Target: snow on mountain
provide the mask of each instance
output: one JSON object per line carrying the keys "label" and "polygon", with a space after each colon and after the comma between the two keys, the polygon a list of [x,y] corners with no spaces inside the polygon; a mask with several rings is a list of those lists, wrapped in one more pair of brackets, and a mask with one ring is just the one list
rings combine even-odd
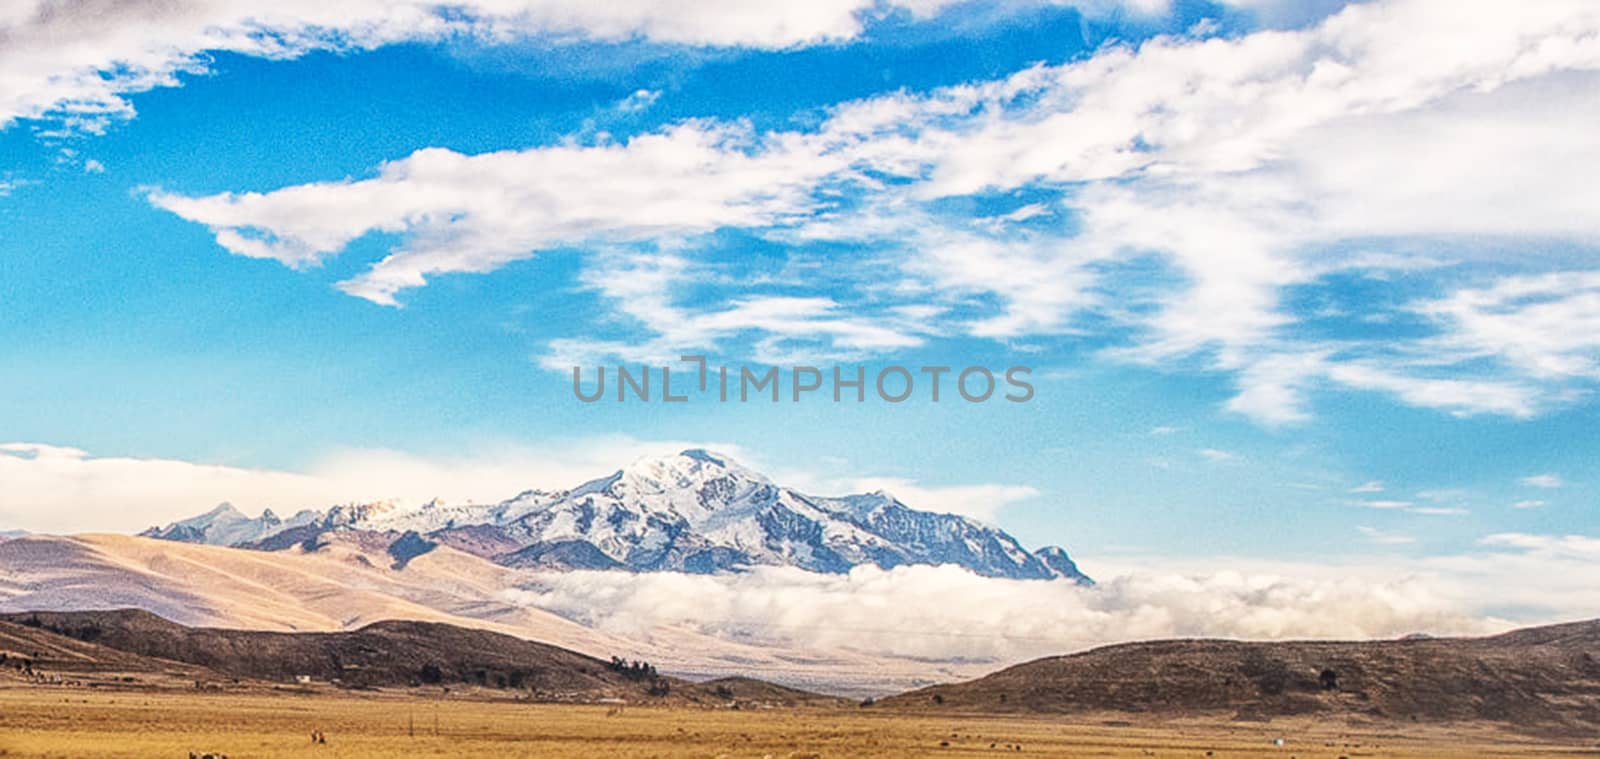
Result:
{"label": "snow on mountain", "polygon": [[1081,573],[1075,562],[1071,559],[1065,549],[1054,545],[1043,547],[1034,552],[1034,556],[1060,576],[1080,578],[1079,584],[1092,585],[1093,581]]}
{"label": "snow on mountain", "polygon": [[224,502],[208,512],[158,528],[153,527],[144,531],[140,535],[184,542],[228,546],[249,543],[275,533],[313,521],[318,515],[311,511],[302,511],[286,522],[278,517],[268,508],[257,518],[247,517],[230,503]]}
{"label": "snow on mountain", "polygon": [[448,505],[435,501],[411,508],[388,502],[335,507],[323,513],[305,512],[284,523],[268,512],[254,521],[226,504],[206,514],[143,533],[172,540],[275,549],[314,543],[324,531],[353,530],[387,533],[404,539],[409,552],[425,543],[444,544],[512,566],[710,573],[757,565],[793,566],[816,572],[842,573],[857,565],[958,564],[980,575],[1021,579],[1065,578],[1090,583],[1062,549],[1051,546],[1032,554],[1008,533],[962,516],[917,511],[884,492],[830,498],[810,496],[775,484],[763,475],[714,452],[691,448],[674,455],[645,458],[617,472],[563,492],[529,491],[497,504]]}

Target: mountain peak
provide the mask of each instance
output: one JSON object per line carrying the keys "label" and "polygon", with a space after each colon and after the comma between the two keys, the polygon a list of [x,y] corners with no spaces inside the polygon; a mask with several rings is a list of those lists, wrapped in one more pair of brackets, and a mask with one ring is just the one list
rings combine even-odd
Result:
{"label": "mountain peak", "polygon": [[762,484],[770,484],[770,480],[764,475],[740,464],[726,455],[700,448],[689,448],[674,454],[641,457],[620,472],[625,478],[657,482],[666,488],[696,487],[712,480],[727,478]]}
{"label": "mountain peak", "polygon": [[1080,584],[1087,585],[1093,585],[1093,581],[1081,572],[1066,550],[1055,544],[1038,548],[1033,555],[1058,575],[1066,578],[1073,579]]}
{"label": "mountain peak", "polygon": [[415,533],[398,550],[405,555],[428,544],[446,545],[510,566],[715,572],[768,564],[836,574],[866,564],[887,568],[911,564],[960,566],[980,575],[1024,579],[1066,578],[1088,585],[1065,552],[1055,546],[1031,553],[1005,531],[966,517],[915,510],[885,491],[823,498],[783,487],[720,452],[693,446],[676,452],[642,457],[609,475],[560,492],[530,491],[494,505],[428,503],[416,508],[389,502],[343,504],[321,512],[304,512],[283,523],[271,513],[255,520],[232,515],[147,530],[150,537],[228,545],[287,546],[333,530],[392,535]]}
{"label": "mountain peak", "polygon": [[201,516],[204,517],[237,516],[242,518],[246,516],[240,511],[229,501],[223,501]]}
{"label": "mountain peak", "polygon": [[718,466],[725,466],[725,461],[726,457],[722,457],[702,448],[692,448],[681,451],[679,456],[705,462]]}

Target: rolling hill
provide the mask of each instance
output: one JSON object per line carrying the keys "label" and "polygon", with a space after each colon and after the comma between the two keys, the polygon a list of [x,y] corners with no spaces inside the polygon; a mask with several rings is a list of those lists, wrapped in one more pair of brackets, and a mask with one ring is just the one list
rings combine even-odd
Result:
{"label": "rolling hill", "polygon": [[[507,692],[537,700],[590,702],[613,698],[630,702],[723,703],[740,700],[768,704],[835,704],[834,699],[753,680],[726,679],[700,684],[657,674],[653,667],[602,659],[500,633],[439,623],[395,620],[373,623],[349,632],[273,632],[184,626],[136,608],[98,611],[34,612],[0,615],[0,647],[13,671],[35,682],[61,682],[100,672],[157,674],[204,683],[303,685],[330,684],[345,688],[468,688],[480,693]],[[146,680],[138,677],[118,677],[117,684]]]}
{"label": "rolling hill", "polygon": [[47,630],[38,625],[0,620],[0,684],[64,684],[94,687],[193,687],[196,682],[217,682],[225,680],[226,676],[200,666],[134,654]]}
{"label": "rolling hill", "polygon": [[1416,638],[1361,642],[1245,642],[1221,640],[1169,640],[1122,644],[1024,663],[969,682],[924,688],[882,701],[886,705],[916,709],[1057,713],[1124,712],[1170,715],[1224,714],[1235,719],[1259,719],[1292,715],[1345,715],[1404,721],[1491,721],[1549,730],[1593,730],[1600,725],[1600,620],[1525,629],[1485,638]]}

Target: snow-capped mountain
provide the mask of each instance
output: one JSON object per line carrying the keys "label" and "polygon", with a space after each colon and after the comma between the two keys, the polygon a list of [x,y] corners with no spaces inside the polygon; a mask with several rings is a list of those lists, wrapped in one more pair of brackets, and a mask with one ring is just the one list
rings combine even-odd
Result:
{"label": "snow-capped mountain", "polygon": [[321,517],[315,511],[302,511],[286,522],[268,509],[256,518],[249,517],[227,502],[223,502],[208,512],[158,528],[150,528],[140,535],[185,542],[215,545],[240,545],[252,542],[278,532],[312,522]]}
{"label": "snow-capped mountain", "polygon": [[285,522],[267,512],[254,521],[226,505],[200,516],[146,531],[146,536],[273,550],[297,544],[315,545],[323,533],[340,529],[384,533],[406,542],[407,553],[442,543],[510,566],[679,571],[709,573],[761,565],[792,567],[835,574],[860,565],[957,564],[981,575],[1022,579],[1066,578],[1089,584],[1062,548],[1051,546],[1032,554],[1006,532],[961,516],[916,511],[883,491],[835,498],[810,496],[775,484],[761,474],[710,451],[692,449],[673,455],[643,459],[613,474],[563,492],[529,491],[497,504],[447,505],[436,501],[412,508],[390,503],[337,506],[325,512],[304,512]]}

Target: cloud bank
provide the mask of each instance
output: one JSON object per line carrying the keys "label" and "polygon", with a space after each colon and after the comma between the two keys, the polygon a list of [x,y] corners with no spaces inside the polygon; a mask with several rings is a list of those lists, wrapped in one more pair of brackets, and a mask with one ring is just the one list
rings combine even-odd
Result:
{"label": "cloud bank", "polygon": [[1016,661],[1130,640],[1176,637],[1228,637],[1253,639],[1393,637],[1415,632],[1475,634],[1503,629],[1506,622],[1477,616],[1442,595],[1432,583],[1420,577],[1316,579],[1220,572],[1196,576],[1146,571],[1108,578],[1093,589],[1062,581],[1017,581],[979,577],[957,567],[858,568],[847,575],[820,575],[784,568],[759,568],[742,574],[712,576],[660,573],[576,572],[544,575],[528,587],[507,593],[510,600],[552,611],[618,635],[646,635],[655,627],[683,627],[725,639],[819,651],[842,650],[911,658]]}
{"label": "cloud bank", "polygon": [[1404,560],[1381,554],[1307,563],[1217,557],[1178,559],[1144,557],[1116,562],[1090,561],[1085,568],[1100,581],[1093,589],[1061,581],[1021,581],[979,577],[957,567],[858,568],[846,575],[819,575],[786,568],[758,568],[741,574],[712,576],[663,573],[570,572],[542,574],[523,588],[506,593],[509,601],[550,610],[618,635],[647,635],[653,628],[680,627],[741,642],[936,660],[1012,662],[1131,640],[1179,637],[1221,637],[1251,639],[1362,639],[1397,637],[1409,634],[1482,635],[1523,625],[1590,618],[1600,602],[1600,538],[1509,533],[1486,536],[1471,553]]}

